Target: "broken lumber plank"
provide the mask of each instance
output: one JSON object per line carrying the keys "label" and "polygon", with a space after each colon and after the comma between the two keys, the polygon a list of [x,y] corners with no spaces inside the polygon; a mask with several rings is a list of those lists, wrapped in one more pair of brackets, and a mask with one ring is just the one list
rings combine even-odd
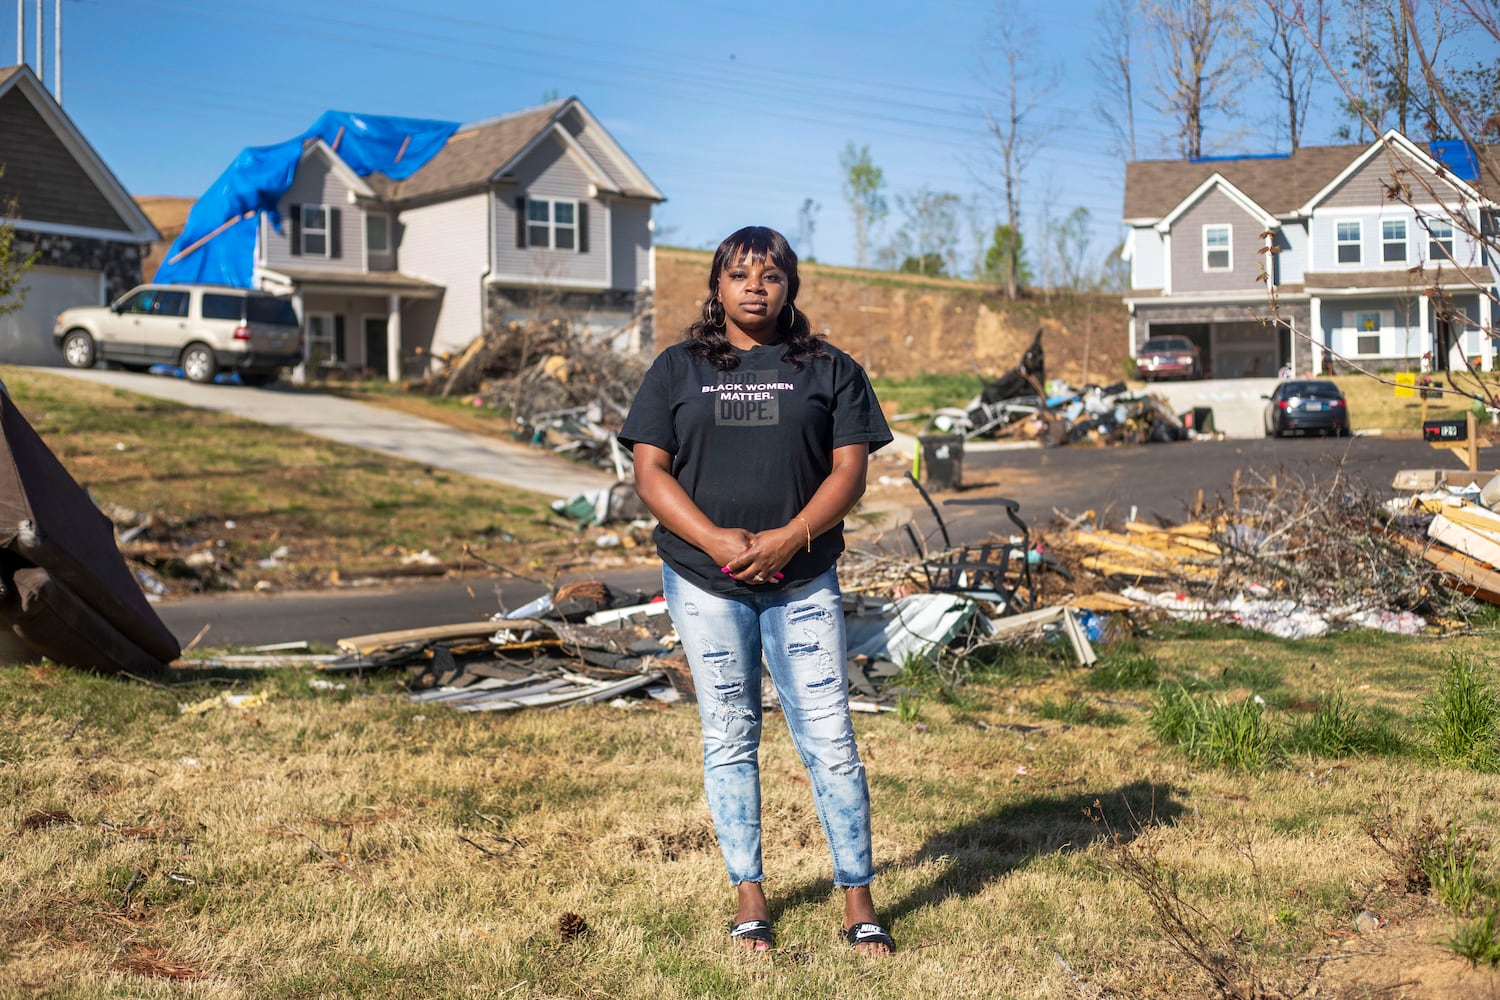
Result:
{"label": "broken lumber plank", "polygon": [[1176,566],[1183,561],[1206,562],[1202,552],[1191,550],[1173,552],[1136,544],[1125,537],[1106,532],[1080,532],[1069,537],[1068,541],[1086,548],[1113,553],[1129,558],[1134,558],[1146,563],[1166,567]]}
{"label": "broken lumber plank", "polygon": [[1427,531],[1430,538],[1492,567],[1500,567],[1500,541],[1489,532],[1474,529],[1456,521],[1450,520],[1445,512],[1433,519]]}
{"label": "broken lumber plank", "polygon": [[1089,594],[1077,595],[1067,601],[1066,606],[1075,610],[1085,610],[1099,612],[1134,610],[1143,606],[1139,602],[1119,594],[1102,591]]}
{"label": "broken lumber plank", "polygon": [[1220,546],[1204,537],[1208,532],[1186,531],[1181,527],[1159,528],[1136,521],[1126,523],[1126,530],[1128,534],[1139,536],[1145,544],[1154,546],[1160,544],[1159,540],[1167,540],[1171,545],[1190,549],[1196,552],[1216,557],[1221,553]]}
{"label": "broken lumber plank", "polygon": [[1500,514],[1474,504],[1445,498],[1438,512],[1450,520],[1475,530],[1483,532],[1500,540]]}
{"label": "broken lumber plank", "polygon": [[501,622],[487,620],[475,622],[423,627],[362,635],[339,639],[336,644],[338,648],[354,653],[366,655],[386,647],[464,638],[485,638],[503,630],[515,632],[530,629],[547,629],[546,625],[536,620],[522,619],[508,619]]}
{"label": "broken lumber plank", "polygon": [[1500,604],[1500,570],[1441,545],[1423,543],[1388,530],[1384,535],[1408,550],[1419,554],[1451,581],[1455,582],[1455,589],[1493,604]]}

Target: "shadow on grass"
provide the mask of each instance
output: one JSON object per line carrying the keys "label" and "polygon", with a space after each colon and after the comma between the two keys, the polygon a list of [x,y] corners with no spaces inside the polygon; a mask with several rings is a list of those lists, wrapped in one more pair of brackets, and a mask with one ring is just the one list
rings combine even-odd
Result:
{"label": "shadow on grass", "polygon": [[[940,873],[929,883],[900,898],[883,901],[877,890],[876,905],[887,927],[917,910],[954,898],[978,895],[988,884],[1040,857],[1082,851],[1098,840],[1116,836],[1125,841],[1133,840],[1144,828],[1175,823],[1185,811],[1170,785],[1138,781],[1110,790],[1036,796],[1000,806],[961,826],[936,834],[917,851],[894,862],[890,867],[917,867],[933,862]],[[771,903],[773,921],[785,910],[826,899],[835,888],[830,880],[820,880]],[[1090,813],[1102,812],[1108,821],[1108,827],[1089,818]]]}

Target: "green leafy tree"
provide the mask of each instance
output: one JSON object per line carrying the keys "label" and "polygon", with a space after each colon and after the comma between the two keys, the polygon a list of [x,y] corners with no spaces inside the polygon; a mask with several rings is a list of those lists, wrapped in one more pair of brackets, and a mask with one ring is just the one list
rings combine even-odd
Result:
{"label": "green leafy tree", "polygon": [[[0,223],[0,315],[5,315],[19,310],[24,303],[26,288],[24,281],[26,274],[37,259],[37,253],[22,254],[16,244],[16,235],[13,223]],[[13,196],[0,201],[0,215],[14,219],[19,213],[17,202]],[[4,169],[0,165],[0,181],[3,181]]]}
{"label": "green leafy tree", "polygon": [[940,254],[928,253],[920,256],[909,255],[904,258],[899,269],[902,273],[917,274],[932,276],[946,276],[946,262]]}
{"label": "green leafy tree", "polygon": [[885,185],[883,170],[872,162],[868,145],[857,148],[851,140],[840,156],[840,166],[844,173],[843,193],[852,213],[855,227],[856,266],[867,267],[871,235],[889,213],[888,204],[884,193]]}
{"label": "green leafy tree", "polygon": [[982,280],[1005,283],[1013,276],[1020,286],[1032,283],[1032,271],[1026,255],[1022,234],[1018,231],[1013,231],[1008,224],[995,225],[990,244],[985,253],[981,276]]}

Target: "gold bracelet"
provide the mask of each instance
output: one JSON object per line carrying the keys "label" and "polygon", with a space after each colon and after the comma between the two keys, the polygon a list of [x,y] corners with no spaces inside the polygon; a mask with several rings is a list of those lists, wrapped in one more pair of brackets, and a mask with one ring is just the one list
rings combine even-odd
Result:
{"label": "gold bracelet", "polygon": [[798,515],[794,519],[802,521],[807,535],[806,552],[811,552],[811,544],[812,538],[810,528],[810,524],[805,517]]}

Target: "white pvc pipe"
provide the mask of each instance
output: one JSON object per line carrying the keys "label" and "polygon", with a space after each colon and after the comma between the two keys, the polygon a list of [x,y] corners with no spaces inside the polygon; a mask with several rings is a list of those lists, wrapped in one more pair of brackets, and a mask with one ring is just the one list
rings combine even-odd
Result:
{"label": "white pvc pipe", "polygon": [[36,0],[35,5],[36,16],[35,69],[38,77],[44,84],[44,39],[43,35],[44,29],[44,0]]}
{"label": "white pvc pipe", "polygon": [[24,43],[25,29],[25,0],[17,0],[17,17],[18,15],[16,42],[17,48],[16,65],[19,66],[25,63]]}
{"label": "white pvc pipe", "polygon": [[54,98],[61,107],[62,100],[62,0],[54,0],[54,53],[53,62],[54,88]]}

